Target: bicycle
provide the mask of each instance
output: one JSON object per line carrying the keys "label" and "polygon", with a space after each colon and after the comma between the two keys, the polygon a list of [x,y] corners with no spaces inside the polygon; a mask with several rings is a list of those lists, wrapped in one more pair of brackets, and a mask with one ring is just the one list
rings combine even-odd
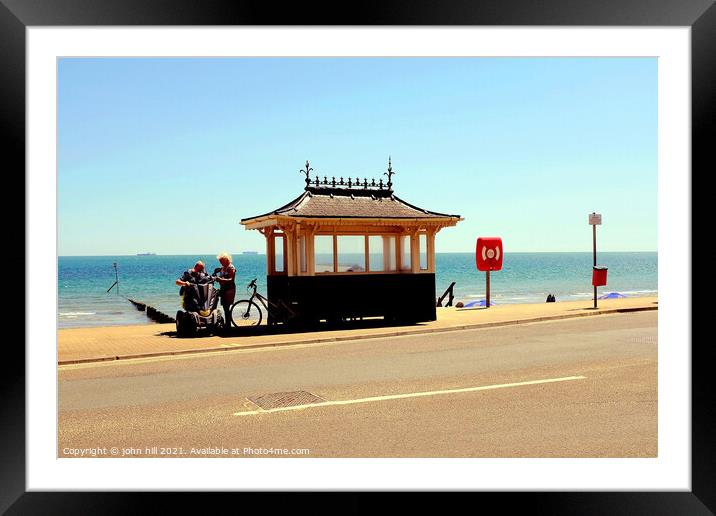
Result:
{"label": "bicycle", "polygon": [[229,315],[231,322],[234,327],[255,327],[260,325],[263,318],[263,314],[261,308],[253,299],[257,299],[262,305],[272,319],[276,320],[277,310],[282,307],[289,315],[289,319],[295,316],[295,312],[289,307],[285,303],[281,302],[281,306],[275,304],[257,292],[256,277],[247,286],[247,291],[253,291],[250,298],[237,301],[231,306]]}

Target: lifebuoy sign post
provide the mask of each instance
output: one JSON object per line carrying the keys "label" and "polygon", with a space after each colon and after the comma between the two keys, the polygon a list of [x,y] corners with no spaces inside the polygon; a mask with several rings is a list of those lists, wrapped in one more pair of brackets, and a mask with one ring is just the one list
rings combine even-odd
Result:
{"label": "lifebuoy sign post", "polygon": [[593,269],[592,282],[594,290],[594,308],[597,309],[597,286],[605,286],[607,283],[607,267],[597,267],[596,248],[596,226],[602,224],[602,215],[594,212],[589,215],[589,223],[593,229]]}
{"label": "lifebuoy sign post", "polygon": [[490,307],[490,271],[501,271],[503,260],[503,250],[502,239],[499,237],[478,237],[476,245],[476,264],[478,270],[486,272],[486,308]]}

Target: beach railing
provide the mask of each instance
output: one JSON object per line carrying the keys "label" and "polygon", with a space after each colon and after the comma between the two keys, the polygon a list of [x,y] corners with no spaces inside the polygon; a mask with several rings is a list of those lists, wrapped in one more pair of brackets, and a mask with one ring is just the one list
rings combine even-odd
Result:
{"label": "beach railing", "polygon": [[449,307],[453,305],[452,304],[454,299],[454,294],[453,290],[456,282],[452,282],[448,288],[444,291],[443,295],[438,298],[436,304],[437,307],[443,307],[442,302],[445,297],[449,295],[447,303],[445,306]]}

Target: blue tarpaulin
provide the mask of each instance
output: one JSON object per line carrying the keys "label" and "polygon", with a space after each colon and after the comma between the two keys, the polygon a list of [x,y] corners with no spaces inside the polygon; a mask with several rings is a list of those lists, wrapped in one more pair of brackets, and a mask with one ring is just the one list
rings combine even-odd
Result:
{"label": "blue tarpaulin", "polygon": [[[484,299],[477,301],[472,301],[465,304],[464,303],[464,307],[468,308],[471,307],[475,307],[482,306],[482,307],[486,306],[486,301],[487,300]],[[490,302],[490,306],[495,306],[496,304],[495,302],[491,300]]]}
{"label": "blue tarpaulin", "polygon": [[599,297],[597,298],[600,299],[607,299],[622,298],[626,298],[627,296],[617,292],[611,292],[606,294]]}

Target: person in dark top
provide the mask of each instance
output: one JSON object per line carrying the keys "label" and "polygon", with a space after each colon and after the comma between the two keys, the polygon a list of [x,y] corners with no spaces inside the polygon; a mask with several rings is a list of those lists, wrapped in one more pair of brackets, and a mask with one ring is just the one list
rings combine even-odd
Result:
{"label": "person in dark top", "polygon": [[181,278],[177,279],[175,283],[179,286],[186,287],[190,283],[202,284],[208,282],[211,278],[205,271],[205,267],[203,261],[197,261],[193,268],[184,272]]}
{"label": "person in dark top", "polygon": [[230,316],[231,318],[230,310],[234,301],[236,289],[235,280],[236,268],[231,262],[232,258],[230,254],[223,252],[216,256],[221,265],[220,269],[216,271],[215,278],[219,283],[220,287],[219,293],[225,320],[225,328],[230,328],[231,323]]}
{"label": "person in dark top", "polygon": [[192,284],[203,284],[211,281],[211,277],[205,271],[205,267],[203,261],[197,261],[192,269],[187,270],[183,274],[175,283],[182,288],[180,290],[180,295],[184,295],[182,305],[184,309],[191,312],[198,311],[198,305],[196,305],[196,301],[192,299],[191,307],[187,303],[189,297],[185,295],[186,287]]}

